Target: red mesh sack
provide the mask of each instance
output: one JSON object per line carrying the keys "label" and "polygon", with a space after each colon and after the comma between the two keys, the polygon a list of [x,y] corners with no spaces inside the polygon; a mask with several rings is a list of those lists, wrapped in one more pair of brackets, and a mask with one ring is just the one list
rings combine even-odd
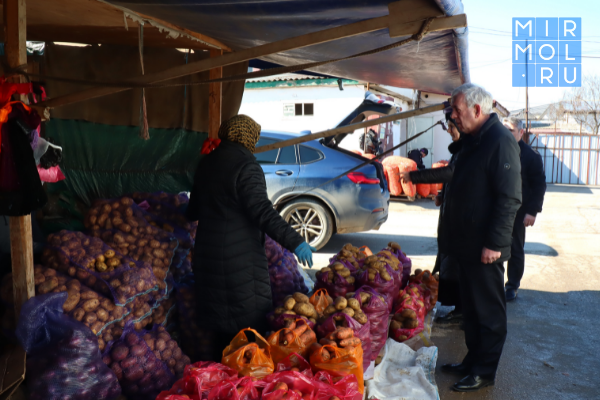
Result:
{"label": "red mesh sack", "polygon": [[419,195],[423,197],[426,197],[430,195],[431,191],[431,185],[429,184],[424,184],[418,183],[420,184],[416,184],[416,190]]}
{"label": "red mesh sack", "polygon": [[167,396],[187,396],[193,399],[206,399],[211,390],[217,385],[223,381],[234,380],[238,379],[238,372],[221,364],[210,361],[203,361],[186,366],[183,377],[176,382],[170,390],[161,392],[157,399],[171,399]]}
{"label": "red mesh sack", "polygon": [[257,383],[254,378],[248,377],[242,377],[242,378],[226,380],[219,383],[209,392],[207,400],[257,400],[261,397],[257,388]]}
{"label": "red mesh sack", "polygon": [[293,371],[275,372],[264,378],[261,383],[266,385],[262,392],[262,400],[280,400],[284,399],[295,400],[311,400],[314,398],[316,391],[315,385],[311,378],[299,372]]}
{"label": "red mesh sack", "polygon": [[[368,286],[364,286],[358,289],[354,297],[362,303],[361,309],[368,316],[371,340],[371,352],[369,361],[374,361],[385,344],[388,334],[388,325],[390,317],[390,313],[388,305],[384,299],[379,294],[376,290]],[[361,293],[366,293],[370,295],[370,297],[366,302],[362,302],[362,298]]]}
{"label": "red mesh sack", "polygon": [[275,372],[292,371],[299,372],[310,378],[314,377],[313,376],[310,364],[305,358],[296,353],[292,353],[281,361],[275,366]]}

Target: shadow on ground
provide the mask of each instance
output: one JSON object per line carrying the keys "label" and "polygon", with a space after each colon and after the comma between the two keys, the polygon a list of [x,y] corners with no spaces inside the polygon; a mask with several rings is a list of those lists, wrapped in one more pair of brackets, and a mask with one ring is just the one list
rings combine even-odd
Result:
{"label": "shadow on ground", "polygon": [[552,184],[547,184],[546,192],[559,193],[563,193],[586,194],[593,194],[593,191],[590,189],[600,189],[600,187],[592,187],[581,185],[574,185]]}
{"label": "shadow on ground", "polygon": [[508,317],[508,335],[494,388],[487,388],[475,393],[461,394],[450,391],[450,386],[461,377],[444,374],[439,370],[442,364],[461,361],[466,353],[463,333],[457,325],[434,325],[432,340],[439,348],[439,356],[436,371],[436,377],[441,399],[480,399],[505,400],[520,399],[567,400],[596,399],[600,398],[597,387],[600,364],[598,353],[600,338],[598,334],[600,315],[600,291],[577,291],[558,293],[528,290],[519,290],[517,299],[507,305]]}

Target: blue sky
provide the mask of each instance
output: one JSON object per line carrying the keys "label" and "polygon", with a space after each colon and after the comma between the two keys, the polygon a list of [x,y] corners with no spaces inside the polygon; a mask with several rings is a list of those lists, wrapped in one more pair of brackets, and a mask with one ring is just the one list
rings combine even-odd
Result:
{"label": "blue sky", "polygon": [[[469,59],[471,71],[471,81],[485,87],[503,105],[511,111],[525,106],[525,88],[512,88],[511,48],[512,43],[511,30],[513,17],[582,17],[582,23],[582,63],[583,75],[591,74],[600,75],[600,0],[502,0],[498,1],[484,0],[462,0],[467,16],[469,28]],[[535,87],[529,89],[529,97],[530,107],[549,103],[561,99],[566,88],[543,88]]]}

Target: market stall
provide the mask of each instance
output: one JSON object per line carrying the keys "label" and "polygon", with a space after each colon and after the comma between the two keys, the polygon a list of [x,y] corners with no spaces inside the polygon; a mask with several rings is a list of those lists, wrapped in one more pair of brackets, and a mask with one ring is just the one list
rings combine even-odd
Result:
{"label": "market stall", "polygon": [[[112,398],[121,391],[130,397],[152,398],[186,379],[213,369],[221,379],[208,379],[220,385],[215,398],[233,388],[254,398],[259,391],[265,396],[314,398],[319,391],[328,398],[357,396],[364,392],[363,374],[376,359],[389,334],[388,324],[392,314],[394,340],[406,340],[418,333],[431,302],[424,297],[431,277],[415,278],[415,285],[401,293],[404,256],[396,245],[373,256],[352,247],[342,250],[329,270],[321,271],[317,288],[332,291],[305,299],[309,292],[292,257],[283,255],[295,291],[288,293],[270,317],[277,328],[272,335],[248,344],[242,336],[223,352],[238,360],[223,367],[203,364],[188,366],[202,358],[203,347],[210,346],[210,334],[193,328],[193,314],[196,303],[186,285],[195,228],[181,220],[181,208],[187,200],[177,195],[121,192],[113,199],[96,199],[86,212],[83,231],[61,231],[50,236],[39,265],[34,265],[30,214],[10,216],[12,275],[3,280],[2,297],[19,321],[17,337],[32,360],[39,359],[32,371],[42,386],[27,385],[42,392],[86,398],[97,388],[104,387],[98,398]],[[223,67],[256,58],[262,58],[353,36],[388,30],[387,42],[399,37],[409,51],[419,44],[427,55],[441,43],[445,55],[453,54],[449,81],[440,86],[436,80],[423,85],[443,91],[469,79],[461,59],[464,54],[454,47],[454,30],[466,27],[466,17],[432,2],[418,0],[379,5],[379,15],[316,31],[306,26],[293,37],[253,47],[245,45],[229,47],[222,42],[147,15],[98,1],[65,1],[4,0],[6,72],[14,82],[41,78],[35,71],[27,71],[26,39],[77,41],[105,44],[138,44],[141,74],[102,81],[73,78],[70,82],[77,90],[52,96],[30,108],[45,120],[52,109],[141,87],[140,136],[147,140],[146,89],[156,84],[210,70],[209,79],[191,83],[209,86],[207,135],[214,139],[223,113],[221,105],[223,83],[244,80],[250,73],[222,79]],[[209,50],[211,56],[145,74],[143,48],[154,45]],[[271,343],[289,353],[289,335],[295,336],[307,350],[301,364],[287,356],[275,364],[270,349]],[[4,359],[5,365],[24,365],[21,373],[1,387],[7,397],[24,377],[25,353],[17,352]],[[319,69],[326,64],[343,63],[369,56],[363,53],[290,66],[289,70]],[[56,361],[44,353],[44,346],[87,350],[78,357],[71,357],[69,352]],[[279,375],[287,368],[310,379],[306,391]],[[253,365],[258,356],[265,365],[259,381],[244,379],[247,364]],[[168,329],[175,310],[179,312],[179,339]],[[75,368],[84,369],[76,386],[66,371]],[[338,359],[351,360],[352,369],[339,372]],[[42,330],[47,332],[45,343],[27,341]],[[406,118],[429,111],[419,108],[394,119]],[[208,396],[216,386],[195,386]],[[431,40],[420,44],[426,34],[442,31]],[[68,331],[58,329],[66,320],[74,324]],[[276,57],[270,60],[284,65],[292,63]],[[308,352],[317,339],[327,341]],[[68,78],[47,75],[46,79],[58,81]],[[166,84],[185,87],[190,81]],[[325,307],[320,313],[312,300]],[[344,131],[320,133],[324,137]],[[164,31],[174,42],[165,42]],[[284,317],[297,314],[299,321]],[[72,7],[73,12],[56,12]],[[431,106],[432,112],[444,106]],[[385,45],[376,52],[388,51]]]}

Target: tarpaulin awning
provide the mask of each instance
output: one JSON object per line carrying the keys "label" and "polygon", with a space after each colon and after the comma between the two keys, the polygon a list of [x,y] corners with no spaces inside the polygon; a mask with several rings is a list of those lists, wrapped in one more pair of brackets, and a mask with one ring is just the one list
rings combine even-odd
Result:
{"label": "tarpaulin awning", "polygon": [[[131,9],[144,15],[157,16],[176,25],[218,39],[235,51],[330,28],[387,15],[389,0],[331,0],[325,1],[303,0],[233,0],[225,1],[203,0],[130,0],[126,1],[108,0],[113,4]],[[430,33],[419,43],[413,43],[380,53],[318,67],[313,70],[326,75],[336,76],[405,88],[414,88],[437,93],[449,93],[452,89],[469,80],[466,36],[468,31],[464,28],[456,31],[452,30]],[[384,46],[407,37],[390,38],[387,28],[377,31],[261,57],[265,61],[285,66],[342,57]],[[412,0],[407,2],[407,8],[421,3],[433,3],[448,16],[464,13],[461,0]]]}

